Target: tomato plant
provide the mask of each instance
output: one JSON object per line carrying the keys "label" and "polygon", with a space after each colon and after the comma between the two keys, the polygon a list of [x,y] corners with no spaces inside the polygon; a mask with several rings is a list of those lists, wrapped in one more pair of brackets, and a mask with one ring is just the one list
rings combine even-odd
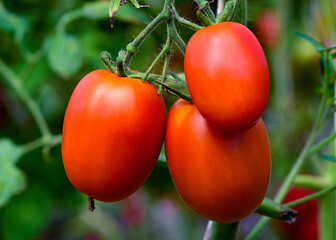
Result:
{"label": "tomato plant", "polygon": [[184,62],[184,69],[188,86],[193,102],[204,118],[220,129],[230,132],[242,131],[247,129],[254,125],[263,114],[267,106],[270,86],[268,65],[263,51],[258,41],[251,31],[243,25],[233,22],[225,22],[213,25],[198,31],[192,36],[187,45]]}
{"label": "tomato plant", "polygon": [[[278,226],[285,234],[289,235],[292,239],[299,240],[315,240],[319,239],[319,228],[318,199],[313,199],[303,203],[292,208],[298,212],[298,216],[296,222],[290,224],[282,223],[278,222]],[[298,199],[314,193],[314,191],[308,188],[304,187],[300,187],[294,186],[288,192],[286,196],[283,201],[283,203],[287,203]]]}
{"label": "tomato plant", "polygon": [[162,96],[157,93],[157,88],[150,83],[135,79],[117,76],[107,70],[97,70],[88,74],[79,82],[72,95],[66,111],[63,128],[62,154],[65,168],[68,177],[72,184],[80,191],[98,200],[107,202],[120,200],[130,195],[142,185],[152,170],[158,158],[163,142],[166,117],[166,111]]}
{"label": "tomato plant", "polygon": [[265,196],[269,182],[271,166],[270,151],[268,137],[263,121],[258,121],[256,125],[247,131],[236,133],[226,133],[213,127],[203,118],[194,105],[183,100],[178,100],[172,107],[168,116],[165,143],[166,153],[168,165],[172,178],[179,193],[189,207],[204,218],[223,223],[235,222],[249,215],[259,206]]}

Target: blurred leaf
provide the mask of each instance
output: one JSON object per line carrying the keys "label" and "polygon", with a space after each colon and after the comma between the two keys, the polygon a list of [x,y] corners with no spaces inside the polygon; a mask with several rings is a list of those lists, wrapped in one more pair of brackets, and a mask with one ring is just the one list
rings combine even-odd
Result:
{"label": "blurred leaf", "polygon": [[71,35],[65,34],[60,34],[55,36],[46,43],[47,53],[47,59],[52,70],[59,75],[63,77],[67,77],[76,73],[80,68],[82,64],[82,57],[81,51],[80,44],[79,40],[75,37]]}
{"label": "blurred leaf", "polygon": [[21,191],[25,188],[26,182],[25,178],[21,171],[16,167],[16,163],[23,153],[23,148],[19,146],[14,144],[11,140],[7,139],[1,139],[0,142],[0,207],[6,204],[13,194],[17,193]]}
{"label": "blurred leaf", "polygon": [[306,35],[298,32],[296,34],[302,38],[306,40],[312,44],[316,49],[318,51],[324,50],[325,48],[321,43]]}
{"label": "blurred leaf", "polygon": [[150,18],[143,12],[142,13],[141,9],[138,9],[133,6],[129,4],[126,4],[119,8],[116,18],[117,20],[125,22],[143,24],[147,24],[150,22]]}
{"label": "blurred leaf", "polygon": [[42,183],[43,179],[40,179],[40,182],[30,182],[29,188],[17,197],[13,198],[7,206],[2,209],[2,213],[0,216],[1,220],[0,239],[7,240],[37,239],[47,239],[44,237],[37,237],[45,231],[49,231],[47,227],[51,220],[52,215],[51,208],[54,199],[50,195],[51,189],[47,189]]}
{"label": "blurred leaf", "polygon": [[97,20],[102,19],[107,19],[109,18],[108,11],[109,6],[109,2],[105,1],[107,2],[93,2],[85,4],[82,9],[83,13],[83,15],[85,18]]}
{"label": "blurred leaf", "polygon": [[336,162],[336,156],[328,155],[318,155],[319,158],[325,160],[333,162]]}
{"label": "blurred leaf", "polygon": [[27,19],[22,16],[13,13],[9,11],[4,7],[2,2],[0,2],[0,28],[13,33],[18,37],[22,37],[25,32],[29,29],[29,24],[27,20]]}

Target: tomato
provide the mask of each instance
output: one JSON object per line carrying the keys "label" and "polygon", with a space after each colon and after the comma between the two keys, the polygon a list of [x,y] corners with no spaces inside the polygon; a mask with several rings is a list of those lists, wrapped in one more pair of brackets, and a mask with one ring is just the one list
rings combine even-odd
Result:
{"label": "tomato", "polygon": [[246,130],[255,124],[263,114],[268,104],[270,83],[268,66],[264,52],[257,39],[249,29],[239,23],[231,22],[223,22],[202,29],[194,34],[188,42],[185,55],[184,66],[186,79],[192,100],[204,118],[218,128],[228,132],[234,132]]}
{"label": "tomato", "polygon": [[[288,235],[293,239],[298,240],[319,240],[319,228],[318,205],[318,199],[313,199],[311,200],[296,206],[292,208],[298,212],[297,220],[294,223],[290,224],[279,222],[278,221],[278,225],[282,231]],[[314,193],[314,191],[308,188],[304,187],[299,187],[295,186],[290,189],[282,203],[287,203],[298,199]]]}
{"label": "tomato", "polygon": [[125,198],[134,192],[145,182],[152,170],[158,158],[163,143],[166,117],[166,111],[162,96],[157,93],[157,88],[149,82],[144,82],[140,80],[117,76],[106,70],[96,70],[85,76],[76,87],[69,102],[64,119],[62,149],[63,160],[66,173],[71,183],[80,191],[98,200],[106,202],[116,201]]}
{"label": "tomato", "polygon": [[255,28],[256,34],[259,40],[264,47],[270,50],[274,49],[278,44],[281,36],[281,22],[280,17],[276,11],[272,9],[265,9],[257,15],[256,19]]}
{"label": "tomato", "polygon": [[237,221],[251,214],[260,204],[265,196],[269,184],[271,165],[269,141],[266,129],[262,120],[258,121],[252,128],[246,131],[235,133],[228,133],[217,129],[207,122],[202,116],[194,105],[183,100],[178,100],[172,107],[168,116],[165,140],[166,155],[169,169],[176,188],[184,201],[191,209],[204,218],[223,223],[229,223]]}

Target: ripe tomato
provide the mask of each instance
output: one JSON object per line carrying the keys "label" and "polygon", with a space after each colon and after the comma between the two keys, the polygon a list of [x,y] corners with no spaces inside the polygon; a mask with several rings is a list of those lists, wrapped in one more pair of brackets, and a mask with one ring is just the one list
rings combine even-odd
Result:
{"label": "ripe tomato", "polygon": [[[298,240],[315,240],[319,239],[319,227],[318,204],[318,199],[313,199],[311,200],[296,206],[292,208],[298,212],[297,220],[293,223],[289,224],[281,222],[277,222],[278,226],[279,226],[280,230],[288,235],[293,239]],[[297,187],[295,186],[290,189],[287,194],[284,200],[283,199],[283,203],[287,203],[298,199],[314,193],[314,191],[305,187]]]}
{"label": "ripe tomato", "polygon": [[162,96],[157,94],[157,88],[149,82],[144,82],[140,80],[117,76],[106,70],[97,70],[88,74],[79,82],[72,95],[66,111],[63,128],[62,154],[65,169],[70,182],[80,191],[98,200],[108,202],[120,200],[128,196],[138,189],[146,180],[153,168],[157,160],[163,143],[166,118],[166,111]]}
{"label": "ripe tomato", "polygon": [[255,124],[265,111],[268,102],[270,85],[268,65],[263,51],[257,39],[249,29],[239,23],[231,22],[223,22],[205,28],[195,33],[188,42],[184,62],[184,67],[187,83],[193,102],[204,118],[218,128],[228,132],[234,132],[246,130]]}
{"label": "ripe tomato", "polygon": [[166,156],[170,173],[177,189],[183,199],[191,209],[204,218],[218,222],[225,223],[235,222],[251,214],[260,204],[265,196],[269,182],[271,165],[269,141],[266,129],[262,120],[258,121],[255,126],[246,131],[235,133],[229,133],[219,130],[208,123],[201,115],[194,105],[179,99],[172,107],[168,116],[165,141]]}

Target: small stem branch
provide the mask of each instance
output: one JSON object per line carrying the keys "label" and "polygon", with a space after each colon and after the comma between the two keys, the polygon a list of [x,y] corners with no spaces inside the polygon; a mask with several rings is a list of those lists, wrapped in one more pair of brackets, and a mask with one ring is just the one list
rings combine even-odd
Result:
{"label": "small stem branch", "polygon": [[312,199],[320,197],[333,191],[336,190],[336,185],[331,187],[330,187],[317,192],[304,197],[299,199],[285,204],[288,207],[293,207],[308,201],[312,200]]}
{"label": "small stem branch", "polygon": [[[215,22],[216,20],[215,14],[213,12],[209,6],[210,1],[209,0],[206,4],[205,1],[207,0],[195,0],[195,1],[198,5],[200,10],[202,11],[209,17],[210,21]],[[212,0],[211,2],[213,2]]]}
{"label": "small stem branch", "polygon": [[185,19],[180,16],[177,11],[176,8],[172,5],[170,9],[178,22],[182,25],[183,25],[193,30],[197,31],[203,28],[203,27],[199,25]]}
{"label": "small stem branch", "polygon": [[61,143],[62,141],[62,135],[55,135],[51,137],[50,140],[46,139],[43,137],[26,144],[23,147],[23,154],[25,154],[38,148],[49,145],[56,145]]}
{"label": "small stem branch", "polygon": [[336,138],[336,132],[334,132],[327,137],[314,146],[310,148],[308,155],[310,156],[318,152],[319,151],[328,144]]}
{"label": "small stem branch", "polygon": [[143,78],[144,82],[145,81],[150,73],[162,57],[168,52],[169,52],[171,45],[171,40],[169,36],[169,34],[168,34],[166,43],[165,44],[162,50],[161,51],[154,60],[150,66],[147,70]]}
{"label": "small stem branch", "polygon": [[[162,75],[161,83],[164,84],[167,73],[168,70],[170,57],[171,43],[169,36],[169,34],[167,39],[168,49],[166,53],[165,54],[165,60],[163,68]],[[162,94],[162,84],[161,86],[160,84],[158,93],[161,94]]]}
{"label": "small stem branch", "polygon": [[152,22],[147,25],[145,29],[130,43],[126,46],[127,52],[124,60],[125,62],[125,64],[129,65],[132,58],[138,51],[140,46],[145,39],[155,28],[165,20],[167,19],[167,11],[163,10]]}
{"label": "small stem branch", "polygon": [[328,184],[325,178],[320,176],[311,175],[303,174],[299,174],[301,175],[297,175],[294,182],[295,186],[302,186],[318,190],[325,188],[327,185]]}
{"label": "small stem branch", "polygon": [[116,74],[117,71],[115,67],[112,63],[113,63],[112,60],[110,53],[106,52],[108,51],[103,51],[102,53],[101,51],[100,57],[103,63],[112,73]]}
{"label": "small stem branch", "polygon": [[93,198],[89,196],[88,197],[89,204],[88,207],[89,211],[92,212],[95,210],[95,205],[94,198]]}
{"label": "small stem branch", "polygon": [[21,81],[4,62],[0,59],[0,72],[4,77],[7,82],[14,90],[21,99],[31,113],[37,124],[44,138],[49,139],[50,139],[51,135],[51,132],[41,112],[34,101],[29,95],[24,88]]}
{"label": "small stem branch", "polygon": [[186,49],[186,45],[182,38],[181,37],[178,33],[176,28],[175,26],[174,19],[172,18],[167,21],[168,29],[169,34],[173,42],[175,43],[182,53],[184,56]]}

